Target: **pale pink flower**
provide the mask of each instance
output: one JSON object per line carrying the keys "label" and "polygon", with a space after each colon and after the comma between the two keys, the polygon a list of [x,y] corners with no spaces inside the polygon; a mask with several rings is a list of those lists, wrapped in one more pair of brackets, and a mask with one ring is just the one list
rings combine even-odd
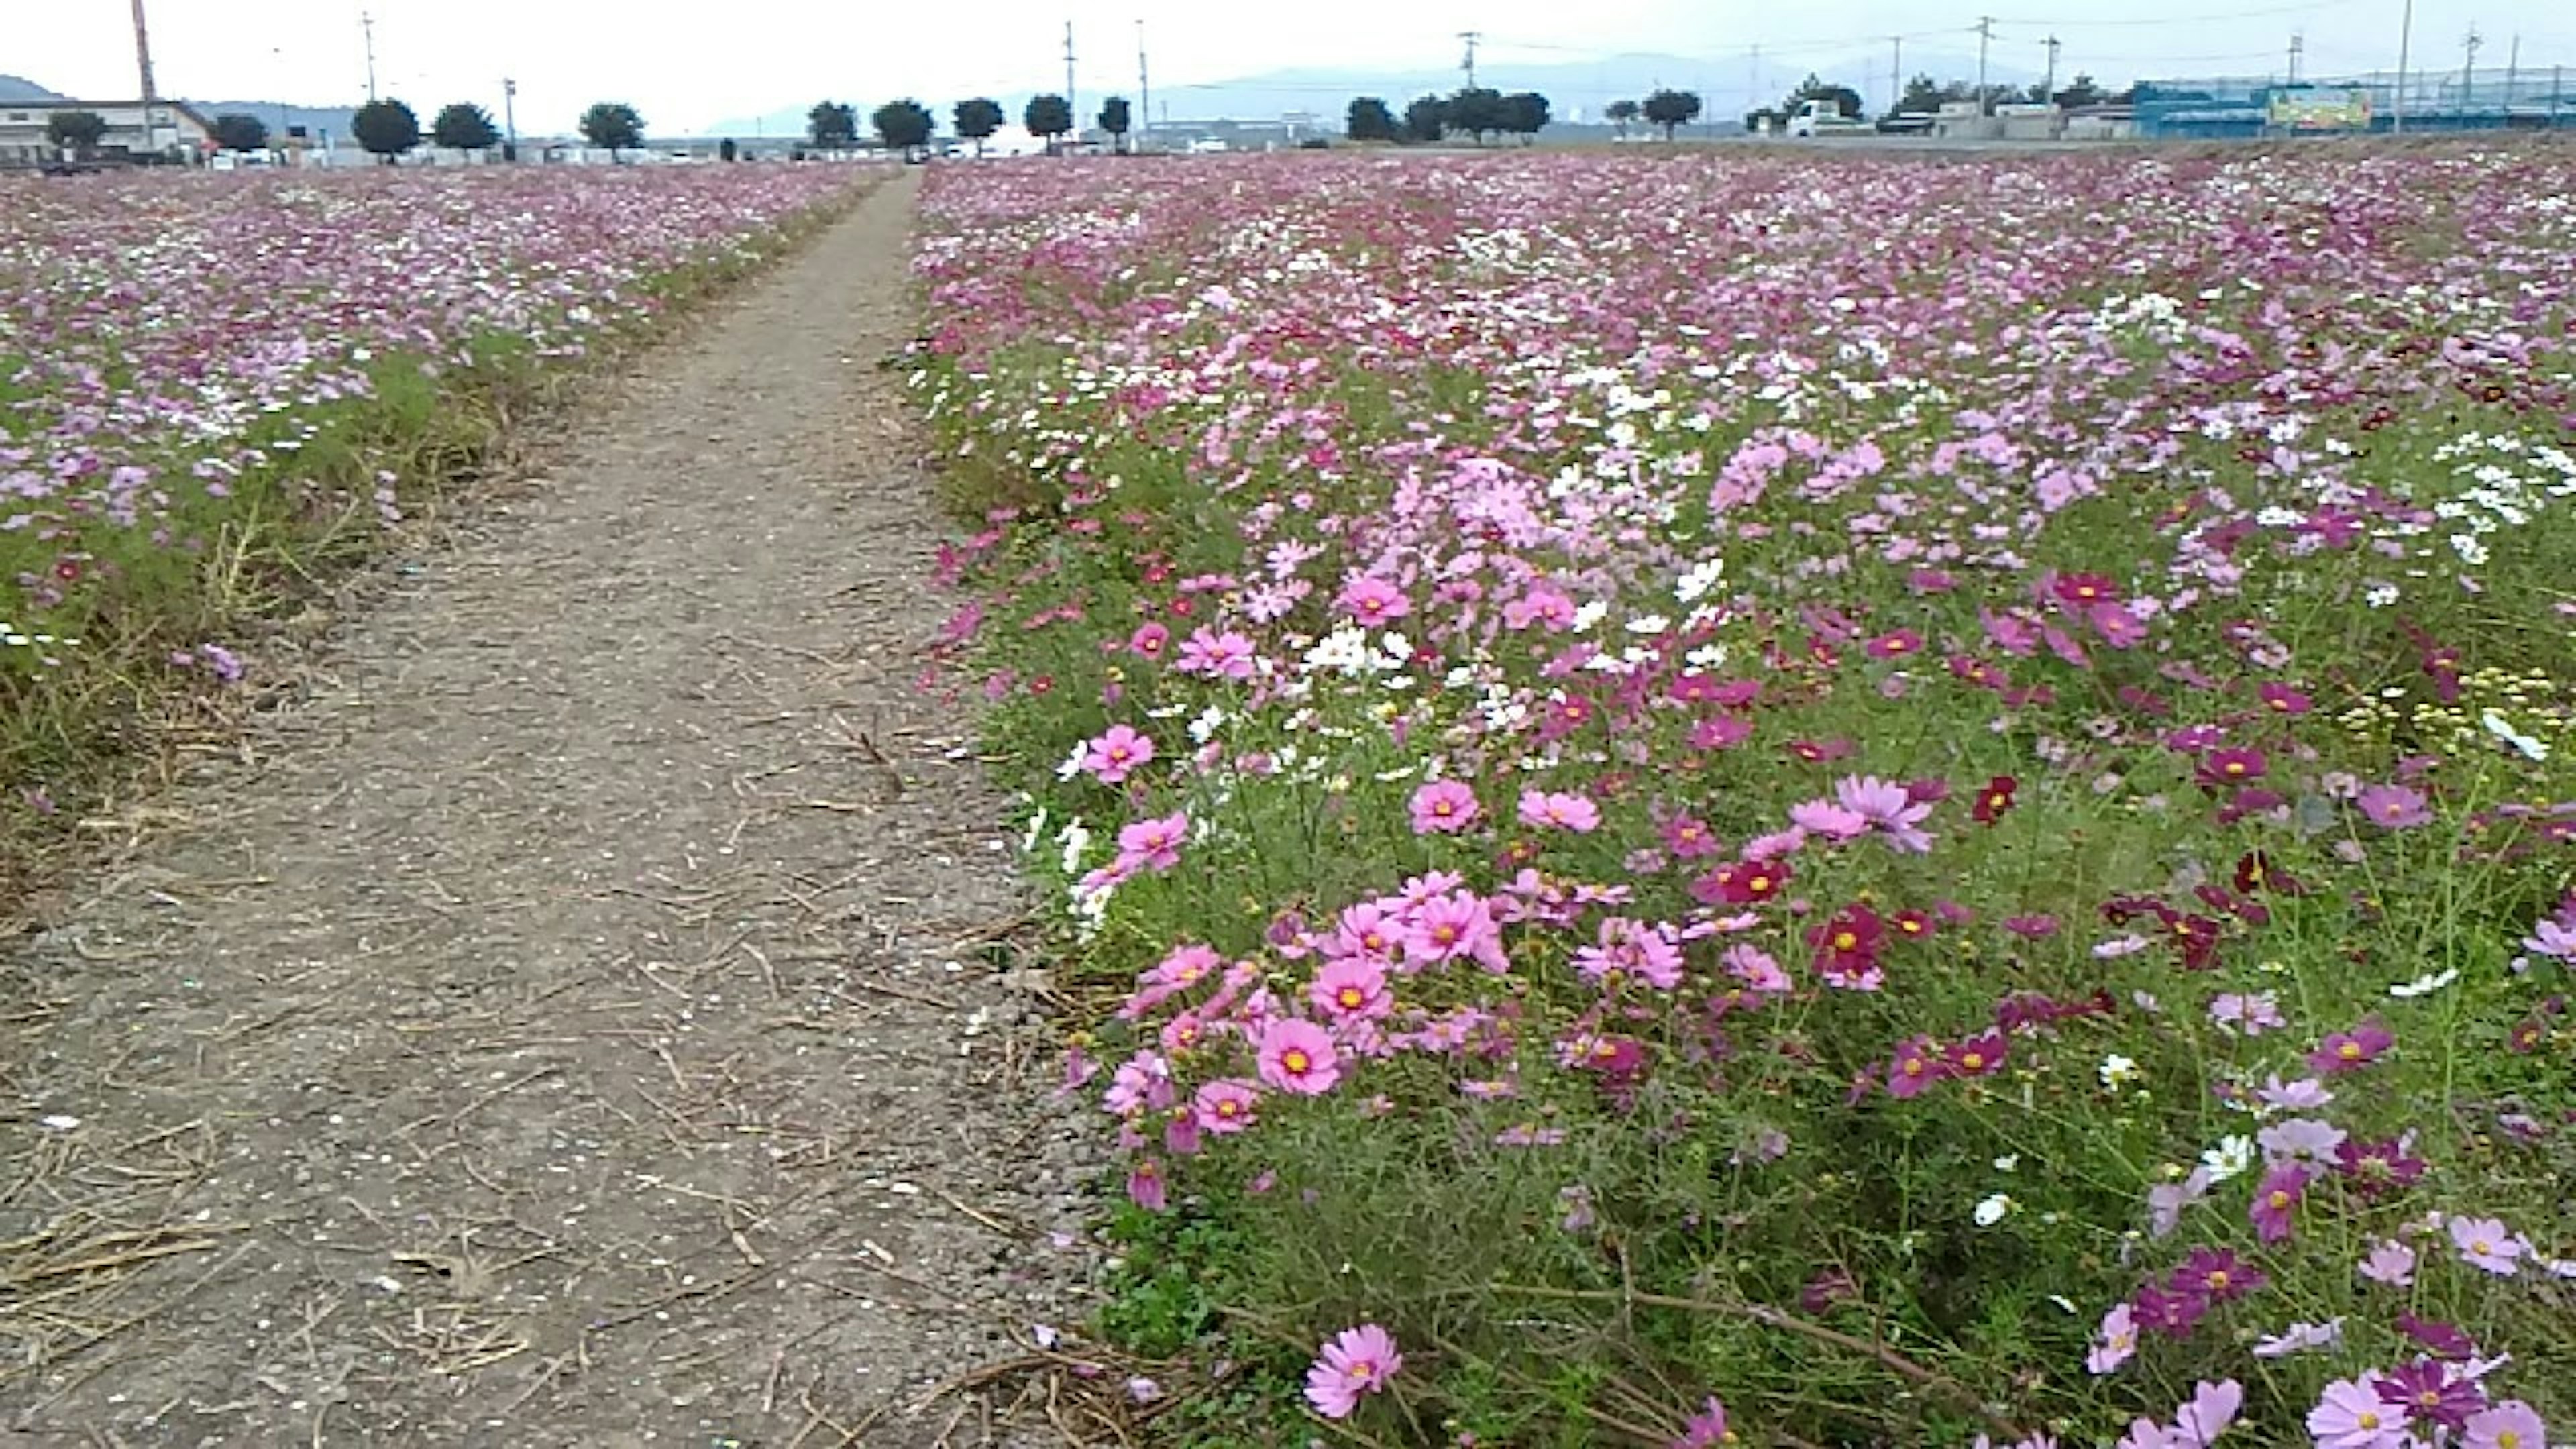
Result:
{"label": "pale pink flower", "polygon": [[1362,1396],[1381,1391],[1391,1377],[1402,1369],[1402,1357],[1392,1337],[1376,1324],[1365,1324],[1344,1330],[1322,1346],[1308,1374],[1305,1396],[1320,1414],[1329,1419],[1344,1419],[1354,1412]]}
{"label": "pale pink flower", "polygon": [[2138,1334],[2133,1311],[2129,1303],[2123,1302],[2114,1306],[2102,1319],[2086,1361],[2087,1372],[2097,1376],[2109,1375],[2130,1360],[2138,1346]]}
{"label": "pale pink flower", "polygon": [[1580,794],[1531,790],[1523,792],[1519,806],[1519,818],[1523,824],[1536,828],[1561,828],[1577,833],[1589,833],[1599,826],[1601,818],[1598,806]]}
{"label": "pale pink flower", "polygon": [[2492,1218],[2452,1218],[2448,1224],[2448,1232],[2463,1262],[2500,1276],[2514,1276],[2518,1271],[2518,1260],[2523,1252],[2523,1245],[2500,1220]]}
{"label": "pale pink flower", "polygon": [[1480,809],[1472,788],[1462,782],[1443,780],[1424,784],[1416,790],[1411,798],[1409,810],[1412,828],[1417,834],[1453,833],[1464,829],[1479,816]]}
{"label": "pale pink flower", "polygon": [[2385,1286],[2404,1287],[2412,1285],[2417,1256],[2413,1250],[2401,1242],[2391,1239],[2383,1239],[2376,1242],[2370,1251],[2357,1266],[2357,1272],[2363,1277]]}

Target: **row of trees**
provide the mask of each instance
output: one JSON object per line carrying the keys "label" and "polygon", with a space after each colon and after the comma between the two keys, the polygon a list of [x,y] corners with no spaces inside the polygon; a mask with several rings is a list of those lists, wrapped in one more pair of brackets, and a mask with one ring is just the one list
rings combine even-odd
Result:
{"label": "row of trees", "polygon": [[[418,147],[424,138],[416,113],[402,100],[387,98],[369,102],[352,115],[350,131],[362,148],[388,161]],[[503,136],[487,111],[475,104],[459,102],[445,107],[436,115],[427,138],[436,147],[479,152],[503,144]],[[610,150],[614,159],[644,144],[645,122],[636,108],[623,102],[601,102],[588,107],[578,122],[578,130],[591,145]],[[260,149],[259,144],[238,146],[224,136],[225,123],[251,123],[238,129],[245,138],[255,126],[263,145],[267,131],[254,117],[230,115],[217,118],[218,141],[234,149]]]}
{"label": "row of trees", "polygon": [[1447,97],[1423,95],[1410,103],[1400,121],[1382,97],[1359,96],[1348,105],[1345,134],[1354,141],[1435,142],[1448,135],[1467,134],[1480,145],[1488,134],[1520,135],[1526,143],[1550,122],[1550,100],[1536,92],[1503,93],[1490,87],[1464,87]]}
{"label": "row of trees", "polygon": [[[881,145],[911,153],[928,147],[936,130],[936,118],[929,109],[909,98],[881,105],[869,119]],[[816,104],[808,114],[808,142],[822,151],[847,149],[858,143],[859,129],[855,106],[829,100]],[[975,144],[978,150],[1006,124],[1006,111],[990,97],[975,97],[955,103],[950,114],[955,135]],[[1022,110],[1024,129],[1054,145],[1075,130],[1071,105],[1064,96],[1050,93],[1033,96]],[[1133,109],[1126,97],[1114,95],[1104,100],[1094,123],[1123,152],[1133,125]]]}

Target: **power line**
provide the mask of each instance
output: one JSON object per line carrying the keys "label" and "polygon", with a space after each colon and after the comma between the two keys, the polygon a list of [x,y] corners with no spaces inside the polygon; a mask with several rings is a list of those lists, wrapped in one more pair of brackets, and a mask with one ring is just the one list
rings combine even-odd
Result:
{"label": "power line", "polygon": [[2083,28],[2176,27],[2282,15],[2299,14],[2344,7],[2349,0],[2306,0],[2301,3],[2249,10],[2239,10],[2192,16],[2167,16],[2118,19],[2056,19],[1998,18],[1994,24],[2062,29]]}

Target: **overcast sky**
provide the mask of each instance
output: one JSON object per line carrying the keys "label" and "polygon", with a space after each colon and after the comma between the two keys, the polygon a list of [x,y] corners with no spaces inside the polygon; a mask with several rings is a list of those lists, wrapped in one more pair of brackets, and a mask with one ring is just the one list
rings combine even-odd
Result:
{"label": "overcast sky", "polygon": [[[1573,62],[1625,51],[1740,57],[1755,43],[1783,70],[1875,48],[1900,31],[1919,52],[1974,56],[1978,10],[1996,13],[1995,61],[2037,72],[2049,33],[2064,41],[2061,75],[2082,69],[2116,82],[2147,74],[2254,74],[2279,65],[2293,31],[2305,31],[2309,73],[2395,68],[2403,0],[2047,0],[1930,0],[1917,3],[1811,0],[1793,7],[1757,0],[968,0],[964,3],[888,4],[859,0],[748,0],[683,6],[574,4],[566,0],[362,0],[373,19],[378,88],[427,112],[453,99],[478,100],[499,114],[502,76],[517,78],[522,130],[564,130],[590,100],[628,99],[665,135],[829,96],[869,105],[907,93],[930,101],[1061,88],[1064,20],[1076,23],[1077,86],[1085,97],[1134,88],[1138,19],[1144,20],[1158,90],[1295,66],[1439,71],[1457,65],[1460,30],[1480,28],[1490,61]],[[159,88],[169,95],[337,104],[366,92],[359,0],[152,0],[152,45]],[[41,22],[7,26],[0,68],[88,99],[131,96],[137,88],[128,0],[24,0]],[[2563,0],[2416,0],[2413,67],[2458,70],[2472,24],[2487,38],[2477,65],[2502,69],[2518,32],[2525,69],[2576,60],[2576,7]],[[1316,110],[1338,111],[1340,98],[1318,96]]]}

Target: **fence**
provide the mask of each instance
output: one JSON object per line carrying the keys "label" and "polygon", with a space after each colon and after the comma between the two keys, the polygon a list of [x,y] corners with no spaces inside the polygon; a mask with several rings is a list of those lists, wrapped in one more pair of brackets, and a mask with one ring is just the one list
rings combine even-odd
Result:
{"label": "fence", "polygon": [[2564,65],[2508,71],[2409,71],[2402,87],[2392,71],[2290,84],[2276,77],[2143,81],[2135,92],[2138,130],[2142,137],[2181,138],[2252,137],[2314,131],[2361,133],[2576,129],[2576,76]]}

